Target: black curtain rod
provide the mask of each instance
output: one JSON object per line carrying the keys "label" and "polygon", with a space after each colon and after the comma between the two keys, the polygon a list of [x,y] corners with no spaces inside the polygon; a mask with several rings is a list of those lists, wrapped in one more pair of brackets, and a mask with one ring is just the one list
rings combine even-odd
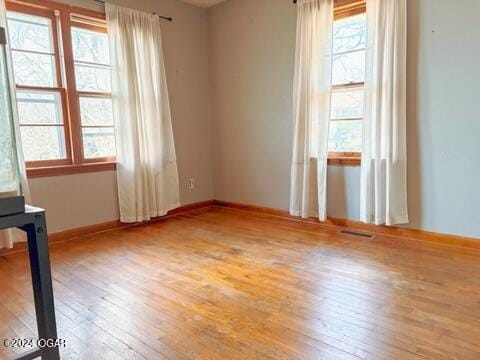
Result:
{"label": "black curtain rod", "polygon": [[[171,22],[173,21],[173,18],[172,17],[168,17],[156,14],[157,13],[153,12],[154,15],[156,15],[161,18]],[[105,4],[105,0],[94,0],[94,1]]]}

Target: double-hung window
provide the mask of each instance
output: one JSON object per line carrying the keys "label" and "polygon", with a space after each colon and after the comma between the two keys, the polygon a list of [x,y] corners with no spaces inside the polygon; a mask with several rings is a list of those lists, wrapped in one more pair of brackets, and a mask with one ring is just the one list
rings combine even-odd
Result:
{"label": "double-hung window", "polygon": [[362,123],[364,112],[364,91],[366,44],[366,24],[365,1],[358,1],[336,0],[333,34],[332,90],[331,95],[331,106],[328,147],[330,163],[349,164],[359,164],[362,142]]}
{"label": "double-hung window", "polygon": [[17,104],[23,150],[29,176],[38,176],[110,169],[115,168],[115,152],[110,77],[110,63],[104,15],[49,1],[42,5],[37,2],[21,1],[7,1],[7,21],[9,40],[12,55],[14,79],[17,91]]}

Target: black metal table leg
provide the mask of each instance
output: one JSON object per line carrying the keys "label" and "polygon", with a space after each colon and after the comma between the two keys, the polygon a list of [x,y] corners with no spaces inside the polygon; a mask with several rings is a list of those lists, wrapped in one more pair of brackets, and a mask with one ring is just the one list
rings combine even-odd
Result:
{"label": "black metal table leg", "polygon": [[[39,339],[46,340],[56,340],[57,336],[51,273],[49,256],[47,232],[44,212],[39,212],[34,215],[34,222],[25,226],[28,238],[28,244],[31,272],[37,321],[38,335]],[[46,346],[41,349],[42,355],[42,359],[51,360],[59,359],[59,350],[57,346]]]}

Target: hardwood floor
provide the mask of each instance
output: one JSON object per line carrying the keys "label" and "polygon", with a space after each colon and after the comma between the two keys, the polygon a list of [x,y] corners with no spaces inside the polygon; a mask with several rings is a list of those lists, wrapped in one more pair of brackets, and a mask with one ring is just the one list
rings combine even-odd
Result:
{"label": "hardwood floor", "polygon": [[[408,359],[480,359],[480,252],[433,243],[379,236],[372,240],[338,234],[338,229],[255,214],[243,211],[212,207],[152,224],[112,231],[52,246],[51,253],[59,337],[66,339],[66,347],[61,349],[62,359]],[[34,337],[36,332],[30,280],[26,253],[0,257],[0,339]],[[0,358],[10,358],[20,349],[4,348],[0,343]]]}

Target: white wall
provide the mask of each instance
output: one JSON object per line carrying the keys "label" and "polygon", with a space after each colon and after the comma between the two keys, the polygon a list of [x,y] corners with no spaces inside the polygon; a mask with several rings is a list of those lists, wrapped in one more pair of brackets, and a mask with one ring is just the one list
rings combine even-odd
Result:
{"label": "white wall", "polygon": [[292,128],[292,94],[295,30],[295,8],[290,1],[264,0],[229,0],[208,10],[208,25],[210,68],[210,78],[214,135],[214,193],[216,199],[267,206],[284,209],[288,208]]}
{"label": "white wall", "polygon": [[[206,10],[172,0],[117,0],[113,2],[123,5],[174,17],[174,22],[162,22],[163,38],[163,46],[165,55],[166,69],[172,112],[172,118],[180,180],[180,192],[182,205],[213,198],[212,180],[212,135],[208,86],[208,56]],[[119,219],[116,192],[116,174],[111,172],[105,172],[45,178],[30,179],[33,204],[46,209],[49,231],[54,232]],[[92,0],[59,0],[65,3],[95,10],[102,11],[104,6]],[[194,190],[188,190],[187,181],[191,176],[195,178],[196,186]]]}
{"label": "white wall", "polygon": [[[478,16],[480,12],[480,0],[408,0],[408,176],[410,227],[432,231],[476,237],[480,238],[480,218],[478,207],[480,200],[480,169],[478,157],[480,150],[480,123],[477,110],[480,97],[480,73],[477,62],[480,57]],[[268,0],[229,0],[208,10],[208,25],[210,68],[210,85],[214,131],[214,194],[217,199],[288,209],[290,174],[292,115],[291,101],[294,59],[296,8],[290,1]],[[330,216],[359,219],[359,167],[331,167],[328,176],[328,212]]]}
{"label": "white wall", "polygon": [[413,226],[441,232],[472,236],[480,238],[480,214],[478,207],[480,200],[480,162],[478,158],[480,151],[480,122],[478,108],[480,97],[480,73],[479,68],[480,48],[479,44],[480,30],[478,17],[480,13],[480,1],[476,0],[410,0],[408,4],[409,16],[408,50],[409,54],[408,71],[408,125],[409,193],[410,211]]}
{"label": "white wall", "polygon": [[106,222],[118,219],[117,191],[116,190],[116,174],[112,171],[101,172],[43,178],[38,178],[30,179],[29,183],[34,205],[45,207],[47,214],[47,226],[50,233],[95,224]]}

